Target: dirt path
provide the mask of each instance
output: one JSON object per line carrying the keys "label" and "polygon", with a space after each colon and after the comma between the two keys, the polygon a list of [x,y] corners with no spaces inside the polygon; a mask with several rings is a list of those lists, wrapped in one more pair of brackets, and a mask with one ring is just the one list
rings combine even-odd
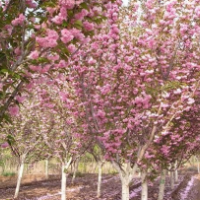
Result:
{"label": "dirt path", "polygon": [[197,176],[192,176],[186,187],[184,192],[182,192],[182,194],[181,199],[184,200],[200,200],[200,175],[195,175]]}
{"label": "dirt path", "polygon": [[[104,175],[102,183],[102,194],[101,198],[96,198],[96,187],[97,175],[93,174],[89,174],[85,176],[77,178],[74,185],[70,185],[70,178],[68,178],[67,189],[67,196],[68,200],[121,200],[121,189],[120,180],[118,176]],[[60,200],[60,179],[54,180],[42,181],[22,186],[20,191],[20,195],[18,200]],[[188,176],[180,176],[180,183],[176,183],[176,188],[172,193],[170,186],[170,181],[168,177],[165,191],[165,196],[164,200],[200,200],[200,176],[186,175]],[[140,200],[140,195],[141,189],[140,178],[136,178],[134,184],[130,189],[130,200]],[[149,184],[149,195],[148,200],[156,200],[158,195],[159,178],[151,184]],[[0,200],[11,200],[14,193],[14,187],[0,189]]]}

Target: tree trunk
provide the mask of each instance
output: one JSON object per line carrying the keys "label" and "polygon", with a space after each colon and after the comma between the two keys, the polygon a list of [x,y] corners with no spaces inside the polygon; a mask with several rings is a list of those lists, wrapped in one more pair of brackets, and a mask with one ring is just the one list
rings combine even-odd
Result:
{"label": "tree trunk", "polygon": [[173,191],[174,187],[174,172],[172,170],[170,174],[171,184],[171,188]]}
{"label": "tree trunk", "polygon": [[122,200],[129,200],[129,182],[128,178],[126,178],[124,177],[122,181],[121,179],[122,189]]}
{"label": "tree trunk", "polygon": [[175,182],[178,182],[178,169],[176,169],[175,172]]}
{"label": "tree trunk", "polygon": [[142,187],[141,200],[148,200],[148,189],[147,176],[147,172],[146,171],[142,171]]}
{"label": "tree trunk", "polygon": [[66,200],[66,186],[67,178],[67,174],[65,170],[67,170],[69,167],[71,163],[72,159],[71,157],[68,162],[62,162],[62,172],[61,187],[61,200]]}
{"label": "tree trunk", "polygon": [[75,162],[75,164],[73,174],[72,181],[72,183],[73,185],[76,177],[77,170],[78,172],[79,159]]}
{"label": "tree trunk", "polygon": [[67,174],[65,172],[65,163],[62,163],[62,173],[61,188],[61,200],[66,200],[66,186]]}
{"label": "tree trunk", "polygon": [[17,183],[14,196],[14,199],[18,197],[19,193],[19,191],[20,187],[23,174],[24,169],[24,165],[26,156],[26,154],[23,154],[20,159],[20,166],[18,170],[18,176]]}
{"label": "tree trunk", "polygon": [[102,162],[100,162],[102,161],[98,162],[98,177],[97,192],[97,197],[99,198],[101,195],[101,189],[102,175]]}
{"label": "tree trunk", "polygon": [[132,167],[131,168],[131,164],[130,162],[124,163],[121,165],[120,165],[116,162],[113,161],[113,164],[116,169],[119,173],[121,182],[122,190],[122,200],[129,200],[129,187],[130,183],[132,180],[136,172],[137,166],[137,164],[136,164]]}
{"label": "tree trunk", "polygon": [[49,169],[48,168],[49,162],[47,158],[45,161],[45,175],[47,180],[49,177]]}
{"label": "tree trunk", "polygon": [[175,182],[178,182],[178,162],[176,161],[175,165],[175,169],[174,176]]}
{"label": "tree trunk", "polygon": [[200,172],[200,165],[198,157],[196,156],[197,167],[198,175]]}
{"label": "tree trunk", "polygon": [[163,200],[164,196],[165,185],[166,177],[166,170],[162,170],[160,179],[159,192],[158,196],[158,200]]}

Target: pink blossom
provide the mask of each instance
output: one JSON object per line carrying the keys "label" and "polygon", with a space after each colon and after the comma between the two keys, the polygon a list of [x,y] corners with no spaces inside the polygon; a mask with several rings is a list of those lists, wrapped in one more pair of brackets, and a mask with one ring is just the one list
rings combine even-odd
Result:
{"label": "pink blossom", "polygon": [[6,142],[2,144],[1,145],[2,148],[6,148],[9,147],[9,144]]}
{"label": "pink blossom", "polygon": [[32,51],[29,56],[30,59],[37,59],[39,57],[39,53],[36,49],[35,51]]}
{"label": "pink blossom", "polygon": [[187,103],[190,104],[188,105],[194,104],[195,100],[193,98],[189,98]]}
{"label": "pink blossom", "polygon": [[63,20],[63,17],[59,15],[55,16],[52,20],[52,22],[55,22],[53,23],[60,25],[58,24],[62,24]]}
{"label": "pink blossom", "polygon": [[9,110],[8,108],[10,115],[15,116],[17,116],[19,112],[19,108],[17,105],[14,106],[9,107]]}
{"label": "pink blossom", "polygon": [[36,8],[37,6],[36,2],[35,2],[32,0],[26,0],[26,4],[30,7],[28,8]]}
{"label": "pink blossom", "polygon": [[51,7],[47,7],[46,9],[50,14],[51,16],[55,11],[56,9]]}
{"label": "pink blossom", "polygon": [[47,29],[47,36],[43,38],[44,37],[37,37],[36,40],[40,46],[45,47],[43,48],[53,47],[57,46],[57,41],[59,37],[58,33],[54,30]]}
{"label": "pink blossom", "polygon": [[20,14],[18,18],[16,18],[11,22],[13,26],[22,25],[25,20],[25,16],[22,14]]}
{"label": "pink blossom", "polygon": [[73,44],[70,44],[68,47],[69,52],[71,53],[75,52],[76,48],[77,47]]}
{"label": "pink blossom", "polygon": [[61,39],[65,44],[71,41],[72,39],[73,41],[74,36],[73,35],[69,30],[65,29],[64,28],[61,32],[62,37],[61,38]]}
{"label": "pink blossom", "polygon": [[14,52],[18,57],[21,53],[21,50],[18,46],[14,51]]}
{"label": "pink blossom", "polygon": [[18,96],[20,95],[16,96],[16,100],[20,103],[22,103],[25,99],[25,97],[23,96]]}
{"label": "pink blossom", "polygon": [[83,24],[84,28],[88,31],[90,31],[94,29],[94,24],[87,21],[83,22]]}
{"label": "pink blossom", "polygon": [[5,27],[9,34],[10,36],[12,33],[13,27],[10,25],[6,25]]}

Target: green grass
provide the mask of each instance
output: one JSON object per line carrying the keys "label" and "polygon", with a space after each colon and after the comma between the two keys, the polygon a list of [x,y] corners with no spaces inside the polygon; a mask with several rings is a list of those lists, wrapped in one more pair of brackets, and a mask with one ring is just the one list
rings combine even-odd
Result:
{"label": "green grass", "polygon": [[16,173],[12,172],[5,172],[1,174],[3,175],[1,176],[10,177],[15,176]]}

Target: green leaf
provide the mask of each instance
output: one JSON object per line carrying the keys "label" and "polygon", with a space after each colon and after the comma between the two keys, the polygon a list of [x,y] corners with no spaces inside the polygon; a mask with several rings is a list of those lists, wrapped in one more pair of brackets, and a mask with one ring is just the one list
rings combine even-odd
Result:
{"label": "green leaf", "polygon": [[87,3],[85,2],[84,2],[80,4],[80,7],[89,11],[89,8]]}
{"label": "green leaf", "polygon": [[8,136],[7,134],[7,141],[9,145],[13,145],[15,142],[15,140],[13,136],[9,134]]}
{"label": "green leaf", "polygon": [[4,118],[8,123],[12,124],[12,122],[9,115],[8,114],[4,114],[3,116],[3,120]]}
{"label": "green leaf", "polygon": [[77,29],[82,29],[83,25],[82,26],[82,21],[78,20],[74,23],[74,27],[79,28]]}

